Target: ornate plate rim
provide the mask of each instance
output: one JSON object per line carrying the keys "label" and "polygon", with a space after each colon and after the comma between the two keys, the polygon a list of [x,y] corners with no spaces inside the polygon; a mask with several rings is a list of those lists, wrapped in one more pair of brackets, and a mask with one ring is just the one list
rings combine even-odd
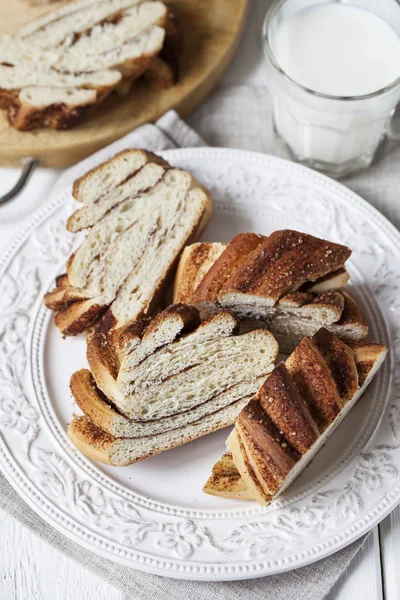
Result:
{"label": "ornate plate rim", "polygon": [[[294,568],[298,568],[324,558],[350,544],[372,528],[390,513],[400,501],[400,483],[383,496],[363,518],[359,519],[338,535],[333,534],[311,551],[293,552],[289,557],[277,560],[255,560],[253,564],[243,566],[243,561],[230,562],[228,566],[219,565],[213,568],[200,569],[193,562],[186,565],[172,559],[164,560],[147,557],[139,550],[125,551],[119,543],[112,544],[99,541],[95,547],[92,541],[96,538],[80,530],[80,525],[73,524],[73,517],[66,520],[65,515],[51,514],[62,510],[58,509],[54,510],[44,497],[42,492],[32,489],[32,483],[22,471],[10,453],[2,435],[0,435],[0,457],[4,475],[29,506],[59,531],[86,548],[108,558],[112,546],[114,551],[112,559],[130,566],[134,564],[141,570],[151,573],[177,578],[203,580],[229,580],[250,578],[280,573]],[[303,179],[312,181],[333,192],[337,191],[340,196],[353,204],[376,223],[381,230],[386,232],[400,252],[400,233],[381,213],[356,194],[343,185],[305,167],[277,157],[241,150],[218,148],[188,148],[161,152],[168,160],[196,158],[222,158],[262,163],[294,174],[299,173]],[[35,228],[58,203],[64,192],[60,190],[55,197],[50,198],[46,204],[37,210],[27,224],[6,248],[0,257],[0,279],[10,258],[15,255]],[[172,572],[171,565],[180,565]]]}

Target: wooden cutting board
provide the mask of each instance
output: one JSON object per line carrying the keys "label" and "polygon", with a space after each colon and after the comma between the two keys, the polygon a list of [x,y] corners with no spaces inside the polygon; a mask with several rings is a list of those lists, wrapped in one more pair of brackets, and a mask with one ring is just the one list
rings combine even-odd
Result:
{"label": "wooden cutting board", "polygon": [[[178,84],[167,90],[156,90],[145,82],[137,82],[128,96],[120,97],[114,94],[98,107],[87,113],[76,127],[68,131],[37,130],[32,132],[20,132],[10,127],[4,114],[0,110],[0,166],[18,166],[21,158],[30,156],[39,158],[41,166],[65,167],[75,163],[124,135],[144,122],[152,122],[169,109],[176,109],[184,118],[213,90],[234,55],[245,22],[248,0],[165,0],[179,19],[184,32],[184,47],[181,65],[181,76]],[[45,6],[30,6],[25,0],[13,0],[12,2],[0,1],[0,34],[17,32],[21,25],[65,3],[59,2]]]}

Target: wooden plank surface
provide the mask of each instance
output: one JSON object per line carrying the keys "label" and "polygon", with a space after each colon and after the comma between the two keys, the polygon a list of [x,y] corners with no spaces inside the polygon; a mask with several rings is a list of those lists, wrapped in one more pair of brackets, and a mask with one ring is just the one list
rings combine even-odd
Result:
{"label": "wooden plank surface", "polygon": [[381,552],[383,572],[383,582],[384,596],[385,600],[400,600],[400,507],[398,507],[380,524],[380,534]]}

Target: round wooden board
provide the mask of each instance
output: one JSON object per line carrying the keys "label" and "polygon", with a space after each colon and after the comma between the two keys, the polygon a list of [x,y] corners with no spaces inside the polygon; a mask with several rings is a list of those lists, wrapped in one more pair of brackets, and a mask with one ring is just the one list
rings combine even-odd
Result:
{"label": "round wooden board", "polygon": [[[113,94],[98,107],[88,112],[77,126],[68,131],[38,130],[31,132],[20,132],[10,127],[4,114],[0,111],[0,166],[18,166],[22,157],[32,156],[40,159],[40,166],[65,167],[75,163],[122,136],[145,122],[153,122],[167,110],[176,109],[183,118],[212,91],[232,58],[237,47],[246,17],[248,0],[165,0],[180,21],[184,34],[184,48],[181,65],[181,76],[178,84],[167,90],[156,90],[144,81],[137,82],[129,94],[121,98]],[[17,32],[22,24],[48,11],[49,7],[32,7],[23,0],[14,0],[12,9],[8,2],[0,2],[0,34]],[[50,5],[52,10],[65,2]]]}

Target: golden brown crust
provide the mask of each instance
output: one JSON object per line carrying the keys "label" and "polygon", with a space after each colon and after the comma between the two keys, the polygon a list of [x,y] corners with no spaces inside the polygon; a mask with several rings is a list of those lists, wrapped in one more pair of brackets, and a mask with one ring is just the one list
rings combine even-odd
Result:
{"label": "golden brown crust", "polygon": [[87,349],[86,354],[89,366],[97,386],[106,396],[112,402],[117,403],[120,399],[121,393],[117,385],[116,381],[119,369],[119,358],[115,347],[110,340],[110,336],[102,333],[95,333],[87,337]]}
{"label": "golden brown crust", "polygon": [[258,399],[252,399],[240,413],[235,426],[246,450],[249,461],[262,487],[267,494],[274,494],[283,480],[299,459],[299,454],[291,447],[286,439],[274,425],[272,421],[262,408]]}
{"label": "golden brown crust", "polygon": [[92,423],[85,415],[81,417],[75,417],[69,426],[68,431],[68,437],[81,452],[90,458],[108,464],[112,464],[110,451],[112,445],[115,441],[115,437],[107,433]]}
{"label": "golden brown crust", "polygon": [[56,287],[59,288],[65,288],[70,287],[70,286],[68,278],[68,275],[65,273],[62,274],[57,276],[55,280]]}
{"label": "golden brown crust", "polygon": [[146,329],[151,322],[151,317],[143,317],[136,320],[124,327],[112,330],[109,337],[112,345],[115,349],[117,354],[127,353],[139,344]]}
{"label": "golden brown crust", "polygon": [[330,291],[319,294],[315,296],[310,304],[323,308],[327,308],[331,309],[335,311],[338,319],[340,319],[342,312],[344,308],[345,301],[342,293],[337,291]]}
{"label": "golden brown crust", "polygon": [[186,247],[182,253],[177,270],[175,278],[173,299],[174,303],[179,302],[192,303],[194,300],[194,295],[195,291],[206,274],[215,262],[226,248],[226,244],[207,242],[196,243]]}
{"label": "golden brown crust", "polygon": [[266,505],[271,499],[271,495],[265,492],[254,472],[249,460],[244,446],[237,428],[236,426],[228,437],[227,444],[228,448],[231,452],[236,466],[252,497],[261,505]]}
{"label": "golden brown crust", "polygon": [[298,390],[305,401],[311,414],[319,429],[322,432],[331,424],[340,411],[343,405],[337,389],[335,381],[326,362],[314,342],[309,337],[305,337],[302,341],[296,348],[286,361],[287,368],[295,383]]}
{"label": "golden brown crust", "polygon": [[77,404],[84,414],[96,425],[106,432],[112,434],[111,428],[112,428],[115,412],[104,399],[98,389],[90,371],[86,369],[82,369],[72,374],[70,382],[70,389]]}
{"label": "golden brown crust", "polygon": [[58,311],[63,309],[67,307],[71,303],[66,300],[67,289],[59,288],[56,287],[55,289],[49,292],[44,295],[44,305],[48,308],[52,310]]}
{"label": "golden brown crust", "polygon": [[385,357],[387,353],[387,348],[383,345],[371,342],[357,341],[349,340],[347,343],[354,353],[358,375],[359,386],[363,385],[374,367],[377,361]]}
{"label": "golden brown crust", "polygon": [[[234,498],[238,498],[244,484],[247,493],[262,505],[267,505],[288,481],[283,480],[278,484],[279,474],[270,467],[275,463],[268,460],[270,454],[275,450],[279,440],[272,431],[270,423],[264,423],[256,409],[256,400],[267,413],[270,406],[278,406],[278,417],[280,418],[283,412],[285,398],[278,380],[274,375],[278,372],[282,375],[284,365],[280,364],[270,374],[257,395],[241,412],[236,422],[234,430],[228,439],[228,447],[232,453],[237,472],[234,469],[229,456],[225,455],[216,468],[204,489],[208,493]],[[325,329],[321,329],[312,339],[305,337],[305,350],[314,350],[313,345],[319,350],[343,394],[343,399],[356,400],[362,390],[358,389],[357,380],[360,386],[365,386],[379,368],[386,356],[387,348],[380,344],[358,341],[350,341],[346,345]],[[250,412],[250,416],[255,426],[263,426],[269,442],[264,444],[264,453],[260,447],[261,434],[253,430],[253,436],[249,435],[242,417],[246,412]],[[321,382],[318,365],[320,359],[313,361],[317,368],[314,374],[316,382]],[[272,421],[276,429],[282,433],[279,422]],[[321,388],[320,398],[325,398],[325,389]],[[301,429],[294,427],[294,431],[298,434]],[[290,474],[291,479],[300,472]],[[305,448],[298,448],[300,455],[302,452]],[[228,473],[224,479],[224,467]],[[273,421],[274,416],[270,411],[269,415]],[[295,362],[299,368],[298,356]],[[240,473],[242,481],[238,479]],[[283,418],[280,422],[286,423]],[[349,399],[350,389],[352,395]],[[315,441],[321,436],[317,435]],[[268,402],[271,397],[273,402]],[[259,401],[262,397],[264,402]]]}
{"label": "golden brown crust", "polygon": [[266,237],[251,233],[237,234],[221,255],[209,270],[203,279],[195,292],[193,302],[204,301],[216,301],[220,290],[223,286],[225,282],[229,280],[240,267],[248,254],[262,243]]}
{"label": "golden brown crust", "polygon": [[326,329],[322,327],[312,338],[318,349],[328,366],[336,383],[336,386],[342,401],[344,405],[354,396],[359,386],[357,369],[353,352],[351,348]]}
{"label": "golden brown crust", "polygon": [[[68,430],[68,437],[87,457],[109,464],[117,466],[123,466],[144,460],[160,453],[190,442],[203,436],[233,424],[234,420],[233,416],[228,418],[224,410],[220,410],[220,420],[216,420],[213,425],[209,427],[207,431],[201,431],[193,434],[185,435],[178,439],[176,439],[167,447],[159,447],[155,444],[152,451],[145,454],[134,460],[129,459],[123,461],[118,454],[118,444],[129,441],[124,438],[117,438],[112,435],[105,432],[94,424],[85,416],[79,417],[75,417],[71,423]],[[132,444],[140,444],[142,438],[131,440]],[[158,436],[152,436],[154,440]],[[193,426],[193,423],[187,426]]]}
{"label": "golden brown crust", "polygon": [[320,433],[316,424],[313,420],[309,411],[304,401],[300,395],[284,363],[279,363],[267,378],[257,394],[257,399],[265,413],[269,416],[278,431],[283,434],[289,444],[300,454],[304,454],[316,440]]}
{"label": "golden brown crust", "polygon": [[204,492],[211,495],[241,499],[254,499],[251,491],[237,469],[231,453],[226,453],[221,458],[213,467],[212,473],[203,488]]}
{"label": "golden brown crust", "polygon": [[365,319],[362,313],[358,304],[352,295],[348,291],[344,289],[340,291],[344,299],[344,306],[342,314],[340,320],[335,324],[339,326],[351,325],[355,325],[359,327],[364,329],[366,336],[368,333],[368,327],[366,324]]}
{"label": "golden brown crust", "polygon": [[57,312],[55,316],[55,324],[63,335],[76,335],[84,331],[98,319],[107,307],[97,304],[96,299],[89,299],[87,300],[74,302]]}
{"label": "golden brown crust", "polygon": [[240,268],[236,270],[234,276],[227,281],[220,291],[220,297],[230,292],[250,293],[272,299],[274,302],[287,293],[295,290],[308,281],[313,281],[329,273],[342,267],[351,253],[350,249],[343,246],[302,233],[289,230],[275,232],[268,237],[264,243],[250,253]]}
{"label": "golden brown crust", "polygon": [[7,106],[7,118],[10,125],[20,131],[30,131],[35,129],[44,128],[59,130],[64,130],[71,129],[90,107],[104,99],[107,94],[99,91],[91,102],[78,106],[68,106],[64,103],[60,104],[52,104],[46,107],[35,107],[21,102],[18,97]]}
{"label": "golden brown crust", "polygon": [[151,336],[153,336],[163,322],[169,317],[175,318],[180,324],[181,328],[178,335],[180,335],[186,331],[191,331],[200,325],[200,315],[198,310],[195,306],[178,303],[168,307],[151,320],[143,335],[143,340],[145,340]]}

